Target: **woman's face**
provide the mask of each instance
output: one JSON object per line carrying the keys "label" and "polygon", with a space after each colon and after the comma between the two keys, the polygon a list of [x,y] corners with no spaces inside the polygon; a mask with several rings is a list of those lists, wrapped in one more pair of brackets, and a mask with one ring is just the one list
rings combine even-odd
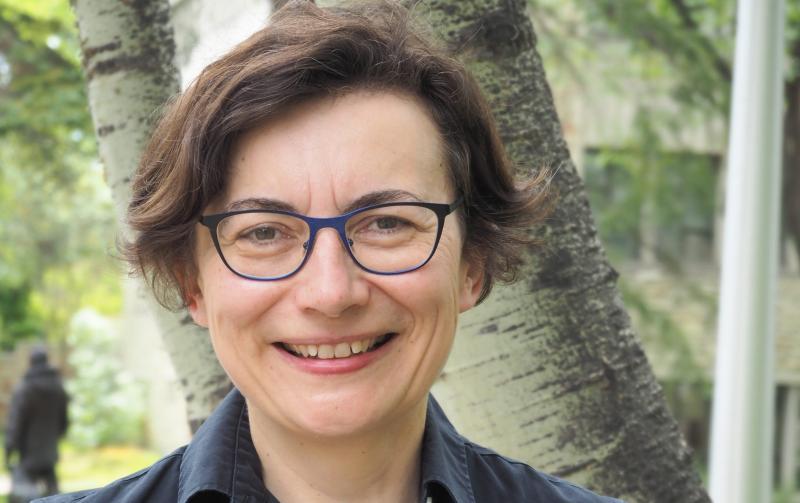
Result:
{"label": "woman's face", "polygon": [[[189,292],[189,310],[197,324],[208,327],[219,361],[250,404],[251,414],[297,433],[318,436],[344,436],[378,430],[419,411],[451,348],[459,312],[474,306],[481,289],[482,273],[461,257],[463,238],[456,213],[447,217],[436,253],[425,267],[409,273],[387,276],[366,273],[353,262],[333,228],[319,231],[312,252],[302,269],[291,277],[275,281],[253,281],[236,276],[221,262],[206,228],[198,228],[195,257],[199,268],[195,287]],[[456,196],[449,180],[439,132],[423,106],[405,94],[356,92],[337,98],[324,98],[304,103],[242,137],[233,150],[227,190],[205,210],[205,214],[258,206],[254,200],[275,200],[297,212],[316,217],[338,216],[360,198],[390,191],[404,191],[422,202],[452,203]],[[387,336],[389,341],[373,350],[341,358],[368,341]],[[318,357],[296,355],[286,350],[288,345],[303,346]],[[319,358],[334,352],[334,358]]]}

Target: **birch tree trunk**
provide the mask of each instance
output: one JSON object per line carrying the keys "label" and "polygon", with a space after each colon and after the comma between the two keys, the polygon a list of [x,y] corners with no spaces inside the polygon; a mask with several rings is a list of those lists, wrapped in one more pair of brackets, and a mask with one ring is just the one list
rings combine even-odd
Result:
{"label": "birch tree trunk", "polygon": [[435,391],[454,422],[467,436],[552,473],[633,502],[709,502],[689,453],[632,328],[616,287],[617,272],[610,266],[601,246],[582,183],[570,159],[536,45],[536,37],[523,0],[426,0],[415,7],[468,64],[490,99],[508,152],[520,171],[527,173],[546,165],[557,170],[553,180],[559,196],[556,212],[538,232],[546,243],[543,249],[532,249],[521,281],[510,287],[498,288],[485,303],[463,316],[455,350]]}
{"label": "birch tree trunk", "polygon": [[[89,101],[99,145],[100,156],[105,165],[107,182],[112,190],[122,235],[130,235],[125,225],[125,211],[130,198],[130,181],[159,110],[167,100],[179,91],[179,78],[173,62],[175,49],[167,0],[73,0],[73,7],[78,21],[85,74],[87,78]],[[193,324],[185,312],[173,313],[158,306],[142,283],[136,299],[126,298],[126,302],[148,302],[155,314],[165,344],[184,390],[190,424],[193,432],[210,413],[231,386],[215,358],[207,332]]]}

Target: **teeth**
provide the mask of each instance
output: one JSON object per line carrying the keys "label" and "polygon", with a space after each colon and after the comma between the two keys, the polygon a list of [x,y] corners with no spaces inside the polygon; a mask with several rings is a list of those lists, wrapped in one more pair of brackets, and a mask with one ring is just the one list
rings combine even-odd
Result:
{"label": "teeth", "polygon": [[333,346],[329,345],[320,345],[318,348],[318,353],[317,357],[323,359],[327,359],[334,358],[335,355]]}
{"label": "teeth", "polygon": [[350,344],[346,343],[340,343],[335,346],[334,352],[336,358],[345,358],[351,355]]}
{"label": "teeth", "polygon": [[323,359],[341,358],[345,358],[372,350],[378,345],[386,341],[394,333],[388,333],[381,336],[355,341],[348,343],[343,342],[335,345],[325,344],[320,345],[290,344],[284,344],[284,347],[296,355],[299,356]]}

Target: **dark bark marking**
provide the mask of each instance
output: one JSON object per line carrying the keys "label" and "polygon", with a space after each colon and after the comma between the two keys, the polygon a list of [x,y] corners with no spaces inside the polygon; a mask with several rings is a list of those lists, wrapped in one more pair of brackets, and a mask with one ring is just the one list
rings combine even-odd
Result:
{"label": "dark bark marking", "polygon": [[535,425],[555,416],[557,414],[554,412],[552,413],[546,414],[524,422],[520,423],[520,428],[526,428]]}
{"label": "dark bark marking", "polygon": [[114,132],[117,128],[113,125],[105,125],[100,127],[99,127],[96,132],[97,136],[99,137],[103,137]]}
{"label": "dark bark marking", "polygon": [[524,327],[526,323],[522,321],[522,323],[511,325],[502,330],[502,333],[505,333],[515,331]]}
{"label": "dark bark marking", "polygon": [[[521,335],[528,335],[536,332],[540,332],[548,326],[546,323],[541,323],[534,325],[527,328],[520,334],[514,334],[511,338],[517,338]],[[521,340],[530,340],[534,338],[530,337]]]}
{"label": "dark bark marking", "polygon": [[[472,54],[480,54],[481,56],[498,57],[510,56],[529,49],[535,45],[535,36],[531,24],[525,19],[520,19],[520,11],[509,6],[504,6],[488,12],[454,34],[452,38],[453,52],[458,53],[468,52]],[[457,7],[442,8],[444,12],[455,11]]]}
{"label": "dark bark marking", "polygon": [[88,47],[83,44],[81,48],[84,60],[87,61],[93,58],[98,54],[109,51],[113,51],[117,50],[121,48],[121,42],[115,41],[103,45],[97,46]]}
{"label": "dark bark marking", "polygon": [[593,466],[597,464],[597,460],[591,459],[586,461],[585,461],[578,464],[568,465],[560,467],[557,471],[554,471],[553,475],[560,477],[566,478],[573,474],[586,470]]}
{"label": "dark bark marking", "polygon": [[497,360],[498,358],[493,356],[487,359],[476,362],[470,365],[469,366],[469,367],[476,368],[481,367],[492,362]]}
{"label": "dark bark marking", "polygon": [[478,335],[483,335],[491,333],[494,333],[498,331],[498,325],[495,323],[491,323],[481,328],[479,332],[478,331]]}
{"label": "dark bark marking", "polygon": [[[513,375],[507,379],[504,380],[497,383],[496,386],[501,388],[511,382],[529,377],[536,374],[540,373],[545,370],[541,365],[533,369],[529,369],[522,373]],[[547,384],[543,387],[549,387],[551,384]],[[537,388],[538,390],[543,388]]]}
{"label": "dark bark marking", "polygon": [[[123,48],[121,40],[95,47],[88,47],[82,42],[82,55],[88,81],[99,75],[107,75],[122,71],[137,71],[149,74],[168,94],[153,97],[153,106],[162,103],[178,86],[177,70],[173,66],[175,47],[168,2],[163,0],[119,0],[129,11],[121,14],[126,23],[131,25],[129,31],[132,36],[134,47]],[[99,55],[109,57],[100,61],[96,61]],[[83,41],[92,37],[81,36]],[[119,52],[124,49],[129,52]]]}
{"label": "dark bark marking", "polygon": [[[553,433],[548,433],[531,438],[523,442],[518,443],[519,446],[523,447],[532,445],[551,438],[554,436]],[[548,449],[543,452],[543,454],[551,454],[558,452],[554,449]]]}
{"label": "dark bark marking", "polygon": [[566,249],[556,249],[551,247],[546,250],[542,256],[541,262],[535,278],[540,287],[547,288],[551,288],[568,289],[575,277],[574,271],[572,271],[573,261],[570,250]]}
{"label": "dark bark marking", "polygon": [[159,72],[161,63],[145,54],[139,54],[141,55],[129,56],[124,55],[98,62],[88,67],[86,71],[88,79],[92,79],[97,75],[108,75],[124,71],[140,71],[144,73]]}

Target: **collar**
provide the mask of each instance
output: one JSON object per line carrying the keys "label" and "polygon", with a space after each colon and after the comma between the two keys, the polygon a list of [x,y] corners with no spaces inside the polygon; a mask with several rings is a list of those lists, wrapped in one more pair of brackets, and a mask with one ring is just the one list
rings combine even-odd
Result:
{"label": "collar", "polygon": [[223,400],[217,408],[198,430],[184,452],[181,463],[178,487],[178,503],[187,503],[197,493],[211,491],[226,496],[230,503],[250,503],[270,501],[261,476],[261,465],[251,438],[246,404],[244,398],[235,387]]}
{"label": "collar", "polygon": [[434,503],[476,503],[469,476],[469,468],[467,462],[467,441],[458,434],[433,396],[429,395],[427,410],[425,430],[423,441],[421,475],[423,496],[438,495],[438,499],[434,498]]}
{"label": "collar", "polygon": [[[209,491],[218,493],[232,503],[277,502],[264,487],[261,475],[261,464],[252,441],[245,399],[235,387],[198,430],[182,455],[178,488],[178,503],[187,503],[198,493]],[[425,429],[423,440],[421,470],[421,487],[423,502],[427,496],[434,496],[434,503],[476,503],[471,487],[467,458],[467,441],[458,434],[435,399],[430,395],[428,400]]]}

